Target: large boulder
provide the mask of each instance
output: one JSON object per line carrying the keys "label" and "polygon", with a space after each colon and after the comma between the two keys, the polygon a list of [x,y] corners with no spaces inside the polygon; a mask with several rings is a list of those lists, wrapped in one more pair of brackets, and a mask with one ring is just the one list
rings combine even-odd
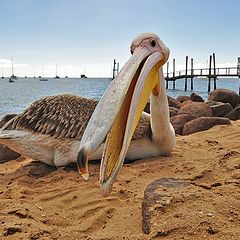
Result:
{"label": "large boulder", "polygon": [[204,99],[199,95],[193,92],[190,96],[190,100],[197,102],[204,102]]}
{"label": "large boulder", "polygon": [[178,113],[178,115],[183,114],[188,114],[194,116],[195,118],[200,117],[212,117],[212,112],[210,107],[204,102],[194,102],[190,100],[185,102],[184,102],[181,107]]}
{"label": "large boulder", "polygon": [[231,112],[233,109],[232,105],[229,103],[214,102],[216,101],[212,102],[208,102],[208,104],[209,104],[212,111],[213,116],[216,117],[222,117]]}
{"label": "large boulder", "polygon": [[172,117],[177,115],[179,111],[179,109],[173,107],[169,107],[169,116]]}
{"label": "large boulder", "polygon": [[231,120],[239,120],[240,118],[240,106],[239,106],[234,109],[229,113],[225,115],[225,117]]}
{"label": "large boulder", "polygon": [[174,107],[180,109],[181,105],[181,102],[180,102],[169,96],[168,97],[168,101],[169,107]]}
{"label": "large boulder", "polygon": [[12,150],[6,146],[1,144],[0,145],[0,163],[2,163],[10,160],[14,160],[21,156],[21,155]]}
{"label": "large boulder", "polygon": [[216,89],[209,93],[208,100],[212,101],[216,101],[226,103],[230,103],[233,107],[234,108],[239,102],[239,95],[235,92],[231,90],[227,89]]}
{"label": "large boulder", "polygon": [[192,120],[186,123],[183,128],[182,134],[185,135],[191,134],[193,133],[207,130],[216,125],[224,125],[229,124],[231,123],[229,119],[225,118],[215,117],[199,117],[199,118]]}
{"label": "large boulder", "polygon": [[187,96],[181,95],[177,97],[176,100],[182,103],[191,99],[189,98],[191,97]]}
{"label": "large boulder", "polygon": [[170,118],[170,122],[171,122],[174,128],[176,134],[182,135],[182,131],[184,126],[187,122],[192,120],[196,118],[195,117],[191,115],[187,114],[183,114],[175,116],[174,116]]}

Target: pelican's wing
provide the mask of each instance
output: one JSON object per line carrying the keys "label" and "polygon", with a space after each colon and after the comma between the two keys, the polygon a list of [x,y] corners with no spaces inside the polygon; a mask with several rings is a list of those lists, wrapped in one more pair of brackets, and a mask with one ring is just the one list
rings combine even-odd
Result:
{"label": "pelican's wing", "polygon": [[97,104],[97,101],[76,96],[72,95],[60,95],[56,96],[45,97],[40,99],[31,104],[24,112],[16,116],[14,119],[4,126],[4,129],[9,130],[27,130],[32,131],[37,133],[48,134],[54,137],[59,138],[70,138],[81,139],[81,138],[89,120]]}
{"label": "pelican's wing", "polygon": [[[47,134],[54,137],[59,138],[72,138],[80,140],[82,136],[90,118],[97,104],[96,100],[84,98],[78,96],[70,95],[60,95],[56,96],[45,97],[40,99],[34,102],[22,113],[18,115],[12,119],[4,126],[2,130],[27,130],[38,133]],[[143,136],[151,134],[150,121],[149,116],[143,114],[140,119],[137,127],[132,139],[134,140],[143,137]]]}

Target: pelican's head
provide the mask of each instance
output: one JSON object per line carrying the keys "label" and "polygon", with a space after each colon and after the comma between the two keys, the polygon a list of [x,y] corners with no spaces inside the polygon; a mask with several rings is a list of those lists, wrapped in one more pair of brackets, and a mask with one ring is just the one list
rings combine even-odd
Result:
{"label": "pelican's head", "polygon": [[112,82],[100,100],[89,122],[81,140],[77,161],[80,172],[85,179],[88,179],[88,156],[98,149],[105,139],[105,145],[102,158],[100,170],[100,186],[102,195],[106,196],[110,194],[114,182],[123,164],[131,139],[143,110],[151,94],[158,95],[162,84],[159,78],[159,70],[168,59],[169,55],[169,50],[156,34],[150,33],[142,33],[133,40],[130,48],[132,55],[120,72]]}
{"label": "pelican's head", "polygon": [[135,51],[140,48],[144,48],[148,49],[150,55],[156,52],[158,52],[162,54],[161,65],[162,63],[162,65],[168,61],[170,51],[169,50],[159,37],[156,34],[152,33],[141,33],[133,40],[131,44],[130,49],[131,54],[134,54]]}

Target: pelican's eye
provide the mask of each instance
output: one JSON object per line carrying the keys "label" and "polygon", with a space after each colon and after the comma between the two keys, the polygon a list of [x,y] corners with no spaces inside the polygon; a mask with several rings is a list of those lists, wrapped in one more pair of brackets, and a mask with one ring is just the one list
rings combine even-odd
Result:
{"label": "pelican's eye", "polygon": [[156,41],[155,40],[151,40],[151,42],[150,43],[153,48],[156,46]]}
{"label": "pelican's eye", "polygon": [[131,47],[130,50],[131,54],[133,54],[133,51]]}

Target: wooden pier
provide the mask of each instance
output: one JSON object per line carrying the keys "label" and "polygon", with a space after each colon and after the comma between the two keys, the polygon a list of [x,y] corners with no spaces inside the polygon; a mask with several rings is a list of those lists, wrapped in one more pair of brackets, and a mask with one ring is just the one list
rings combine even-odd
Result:
{"label": "wooden pier", "polygon": [[[193,64],[193,58],[191,58],[190,65],[190,69],[188,66],[188,56],[186,56],[186,66],[184,70],[179,71],[175,72],[175,64],[176,62],[174,58],[173,61],[173,72],[169,72],[169,61],[167,64],[167,72],[165,75],[166,83],[166,87],[168,90],[169,86],[169,82],[172,82],[172,88],[175,89],[176,87],[176,80],[185,78],[184,86],[184,90],[187,91],[188,89],[188,79],[191,79],[190,84],[190,89],[193,90],[194,88],[194,78],[201,77],[208,78],[208,92],[212,91],[211,90],[211,80],[213,80],[214,84],[214,89],[218,88],[217,87],[217,83],[216,81],[218,77],[239,77],[240,79],[240,57],[238,58],[237,65],[236,67],[225,67],[217,68],[216,65],[215,57],[215,53],[214,53],[210,56],[209,61],[209,68],[194,69]],[[240,89],[239,87],[239,91],[240,93]]]}

